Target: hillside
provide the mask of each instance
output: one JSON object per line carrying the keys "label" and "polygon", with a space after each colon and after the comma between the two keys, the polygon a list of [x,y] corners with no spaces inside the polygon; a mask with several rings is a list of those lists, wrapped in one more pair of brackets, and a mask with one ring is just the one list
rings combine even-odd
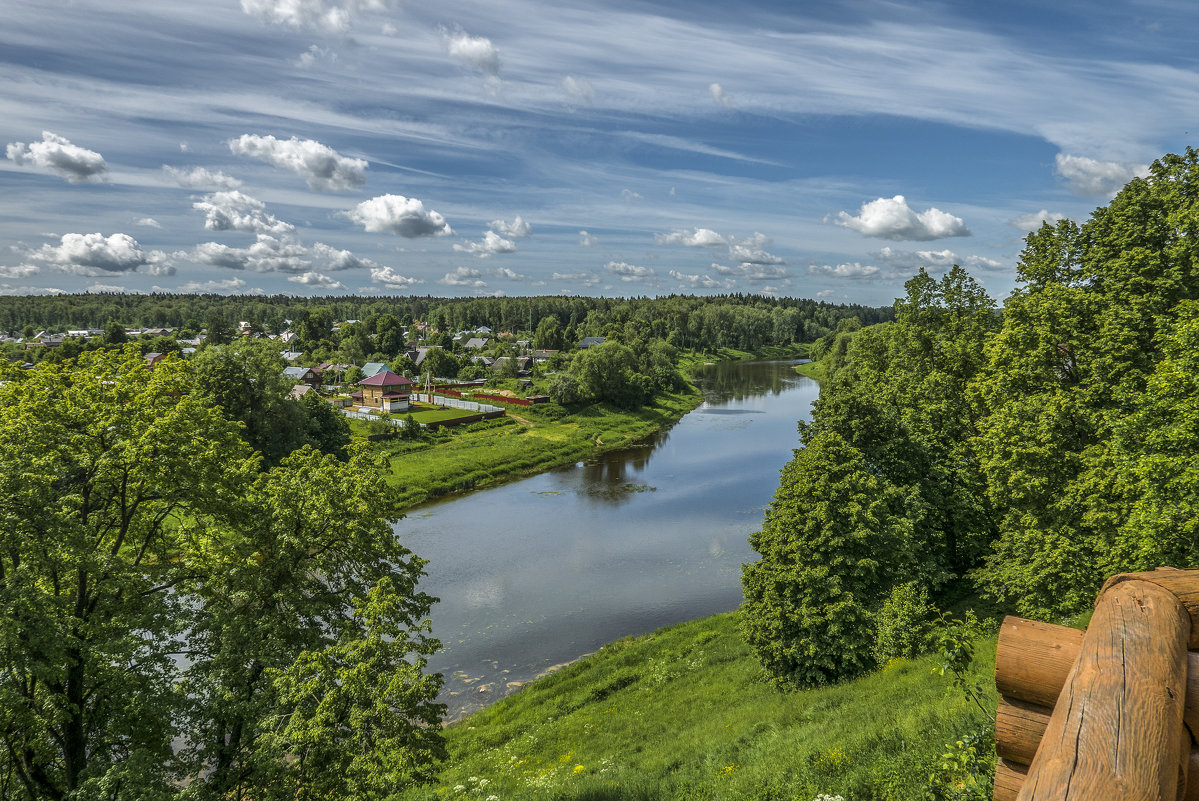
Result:
{"label": "hillside", "polygon": [[[853,799],[922,799],[932,767],[939,765],[948,744],[987,725],[980,711],[967,703],[948,677],[939,675],[937,657],[894,661],[881,671],[841,685],[782,693],[771,683],[737,631],[736,612],[669,627],[641,637],[620,640],[445,730],[450,754],[436,785],[403,795],[408,799],[728,799],[811,799],[822,793]],[[981,640],[969,676],[987,688],[992,709],[994,639]]]}

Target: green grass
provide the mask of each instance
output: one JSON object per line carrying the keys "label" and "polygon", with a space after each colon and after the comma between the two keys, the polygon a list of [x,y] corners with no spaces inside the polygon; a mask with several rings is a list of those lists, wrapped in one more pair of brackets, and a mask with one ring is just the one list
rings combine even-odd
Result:
{"label": "green grass", "polygon": [[820,381],[824,379],[824,372],[820,362],[814,361],[799,365],[794,368],[798,374]]}
{"label": "green grass", "polygon": [[[922,798],[927,777],[949,742],[986,725],[983,714],[936,672],[937,658],[896,661],[877,673],[837,686],[783,693],[768,681],[736,629],[736,612],[666,628],[646,636],[621,640],[446,729],[450,757],[436,785],[409,793],[406,799],[534,799],[584,801],[627,799],[795,799],[809,801],[822,793],[843,795],[847,801]],[[994,638],[981,641],[971,676],[986,687],[993,687]]]}

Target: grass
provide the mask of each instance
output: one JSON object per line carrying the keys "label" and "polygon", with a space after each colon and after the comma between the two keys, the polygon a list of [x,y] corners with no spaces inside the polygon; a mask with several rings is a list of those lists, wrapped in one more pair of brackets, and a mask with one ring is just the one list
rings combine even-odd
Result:
{"label": "grass", "polygon": [[[987,725],[984,716],[935,670],[936,657],[894,661],[883,670],[843,685],[783,693],[767,680],[736,628],[736,612],[673,626],[643,637],[622,639],[445,730],[451,755],[436,785],[409,793],[405,799],[544,799],[548,801],[598,801],[610,799],[795,799],[809,801],[823,792],[850,800],[922,798],[928,775],[950,742]],[[971,677],[993,689],[994,639],[980,641]]]}
{"label": "grass", "polygon": [[[511,408],[507,417],[440,431],[415,443],[403,440],[387,440],[374,445],[389,456],[388,482],[398,490],[400,510],[437,497],[503,482],[575,462],[604,451],[628,446],[673,423],[698,404],[701,397],[694,391],[659,396],[653,405],[634,410],[622,410],[604,403],[569,409],[551,405]],[[449,410],[454,417],[463,414],[458,410]],[[432,413],[415,414],[417,421],[426,422],[420,415]]]}
{"label": "grass", "polygon": [[824,377],[824,373],[821,362],[814,361],[798,365],[794,368],[798,374],[814,379],[812,380],[821,381]]}

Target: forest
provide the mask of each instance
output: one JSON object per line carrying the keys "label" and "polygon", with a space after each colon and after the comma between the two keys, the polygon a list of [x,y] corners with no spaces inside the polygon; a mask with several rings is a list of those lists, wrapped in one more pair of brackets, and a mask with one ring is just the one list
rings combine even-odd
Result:
{"label": "forest", "polygon": [[1000,308],[963,269],[955,267],[938,279],[923,271],[908,281],[891,323],[859,327],[850,320],[816,343],[825,379],[810,422],[799,426],[802,446],[785,469],[762,528],[750,541],[762,558],[744,568],[742,630],[770,673],[785,683],[811,686],[855,676],[894,658],[928,650],[935,603],[966,594],[1028,617],[1060,622],[1089,607],[1106,576],[1117,572],[1199,564],[1199,332],[1199,154],[1190,148],[1182,155],[1166,155],[1081,224],[1064,220],[1029,234],[1019,265],[1019,284]]}

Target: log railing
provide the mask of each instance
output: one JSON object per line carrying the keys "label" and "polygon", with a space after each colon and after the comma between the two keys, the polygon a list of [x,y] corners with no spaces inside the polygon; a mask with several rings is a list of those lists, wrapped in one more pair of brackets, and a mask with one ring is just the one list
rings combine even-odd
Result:
{"label": "log railing", "polygon": [[1199,756],[1195,736],[1199,731],[1199,653],[1187,649],[1199,649],[1199,570],[1160,569],[1151,573],[1123,574],[1109,578],[1098,598],[1094,615],[1085,633],[1069,628],[1009,617],[1002,624],[996,655],[996,684],[1001,696],[996,722],[996,747],[999,758],[994,785],[994,801],[1041,801],[1045,799],[1168,801],[1199,798]]}

